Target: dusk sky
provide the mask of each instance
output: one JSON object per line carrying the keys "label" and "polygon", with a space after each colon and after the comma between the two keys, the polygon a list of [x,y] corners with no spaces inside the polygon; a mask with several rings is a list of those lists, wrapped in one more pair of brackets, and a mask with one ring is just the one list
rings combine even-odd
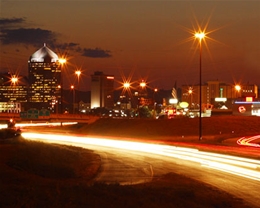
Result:
{"label": "dusk sky", "polygon": [[27,75],[28,71],[27,63],[30,56],[44,44],[60,56],[66,53],[67,59],[64,75],[66,82],[66,88],[75,81],[74,71],[81,68],[82,74],[80,87],[85,90],[90,90],[90,75],[97,71],[102,71],[106,74],[110,74],[115,76],[116,81],[122,81],[122,76],[132,77],[131,81],[138,81],[144,78],[151,87],[157,87],[161,89],[172,89],[176,83],[178,88],[182,85],[195,85],[199,83],[199,55],[198,40],[194,40],[194,31],[200,28],[206,29],[206,38],[202,45],[202,81],[219,80],[229,84],[246,83],[257,84],[260,88],[260,0],[256,1],[209,1],[164,1],[160,0],[130,1],[121,0],[115,1],[106,0],[100,1],[76,0],[71,1],[59,0],[48,0],[44,1],[36,0],[25,1],[21,0],[1,0],[0,7],[0,66],[1,72],[9,71],[21,75]]}

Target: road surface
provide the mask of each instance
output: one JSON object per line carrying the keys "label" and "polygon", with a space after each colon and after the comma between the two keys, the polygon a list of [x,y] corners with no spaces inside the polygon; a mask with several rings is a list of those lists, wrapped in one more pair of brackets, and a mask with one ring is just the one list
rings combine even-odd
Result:
{"label": "road surface", "polygon": [[187,148],[158,144],[153,144],[105,139],[65,135],[35,134],[27,132],[21,135],[27,139],[38,139],[42,141],[72,145],[95,150],[102,157],[102,166],[101,171],[95,180],[108,183],[119,183],[123,185],[147,182],[160,175],[172,172],[178,173],[197,180],[214,186],[246,201],[252,207],[260,207],[260,198],[259,194],[260,180],[260,161],[258,160],[236,157],[213,153],[204,152],[191,148]]}

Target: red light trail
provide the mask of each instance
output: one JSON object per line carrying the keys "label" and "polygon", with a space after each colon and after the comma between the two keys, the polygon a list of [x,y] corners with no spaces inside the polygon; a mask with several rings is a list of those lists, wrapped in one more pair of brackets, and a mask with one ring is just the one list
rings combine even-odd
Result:
{"label": "red light trail", "polygon": [[255,147],[260,147],[260,144],[256,143],[254,143],[251,141],[260,140],[260,135],[257,135],[252,137],[247,138],[243,137],[238,140],[237,139],[237,144],[240,145]]}

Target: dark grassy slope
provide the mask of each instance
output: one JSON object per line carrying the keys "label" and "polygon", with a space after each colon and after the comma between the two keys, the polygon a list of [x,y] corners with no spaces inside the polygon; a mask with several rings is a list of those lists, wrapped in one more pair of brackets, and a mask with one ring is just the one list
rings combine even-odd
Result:
{"label": "dark grassy slope", "polygon": [[[143,119],[111,119],[102,119],[98,120],[94,123],[90,124],[78,129],[78,132],[86,133],[90,134],[107,135],[119,136],[132,137],[149,137],[154,138],[159,137],[171,137],[175,139],[185,137],[196,137],[199,133],[199,122],[198,118],[191,119],[187,118],[179,118],[167,120]],[[204,138],[223,138],[233,136],[231,137],[260,134],[260,117],[218,116],[220,117],[216,117],[202,118],[202,132]]]}

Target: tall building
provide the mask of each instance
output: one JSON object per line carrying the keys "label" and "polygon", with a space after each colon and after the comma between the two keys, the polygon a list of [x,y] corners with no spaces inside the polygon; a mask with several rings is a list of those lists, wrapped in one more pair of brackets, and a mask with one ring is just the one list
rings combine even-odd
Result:
{"label": "tall building", "polygon": [[18,77],[15,75],[10,74],[12,73],[1,73],[0,76],[0,102],[27,102],[27,87],[28,83],[26,78],[24,77]]}
{"label": "tall building", "polygon": [[23,103],[27,102],[27,87],[28,83],[26,78],[24,77],[19,77],[10,73],[1,73],[0,76],[0,113],[3,112],[10,112],[17,113],[21,111],[21,103]]}
{"label": "tall building", "polygon": [[101,72],[98,71],[93,74],[95,75],[91,75],[91,109],[101,107],[109,108],[113,108],[114,104],[114,76],[108,75],[106,75],[102,72]]}
{"label": "tall building", "polygon": [[61,64],[59,61],[59,56],[55,53],[44,44],[44,46],[31,55],[28,62],[28,78],[29,82],[28,99],[29,104],[30,102],[30,107],[40,109],[48,109],[52,111],[58,111],[58,107],[61,103],[61,72]]}

